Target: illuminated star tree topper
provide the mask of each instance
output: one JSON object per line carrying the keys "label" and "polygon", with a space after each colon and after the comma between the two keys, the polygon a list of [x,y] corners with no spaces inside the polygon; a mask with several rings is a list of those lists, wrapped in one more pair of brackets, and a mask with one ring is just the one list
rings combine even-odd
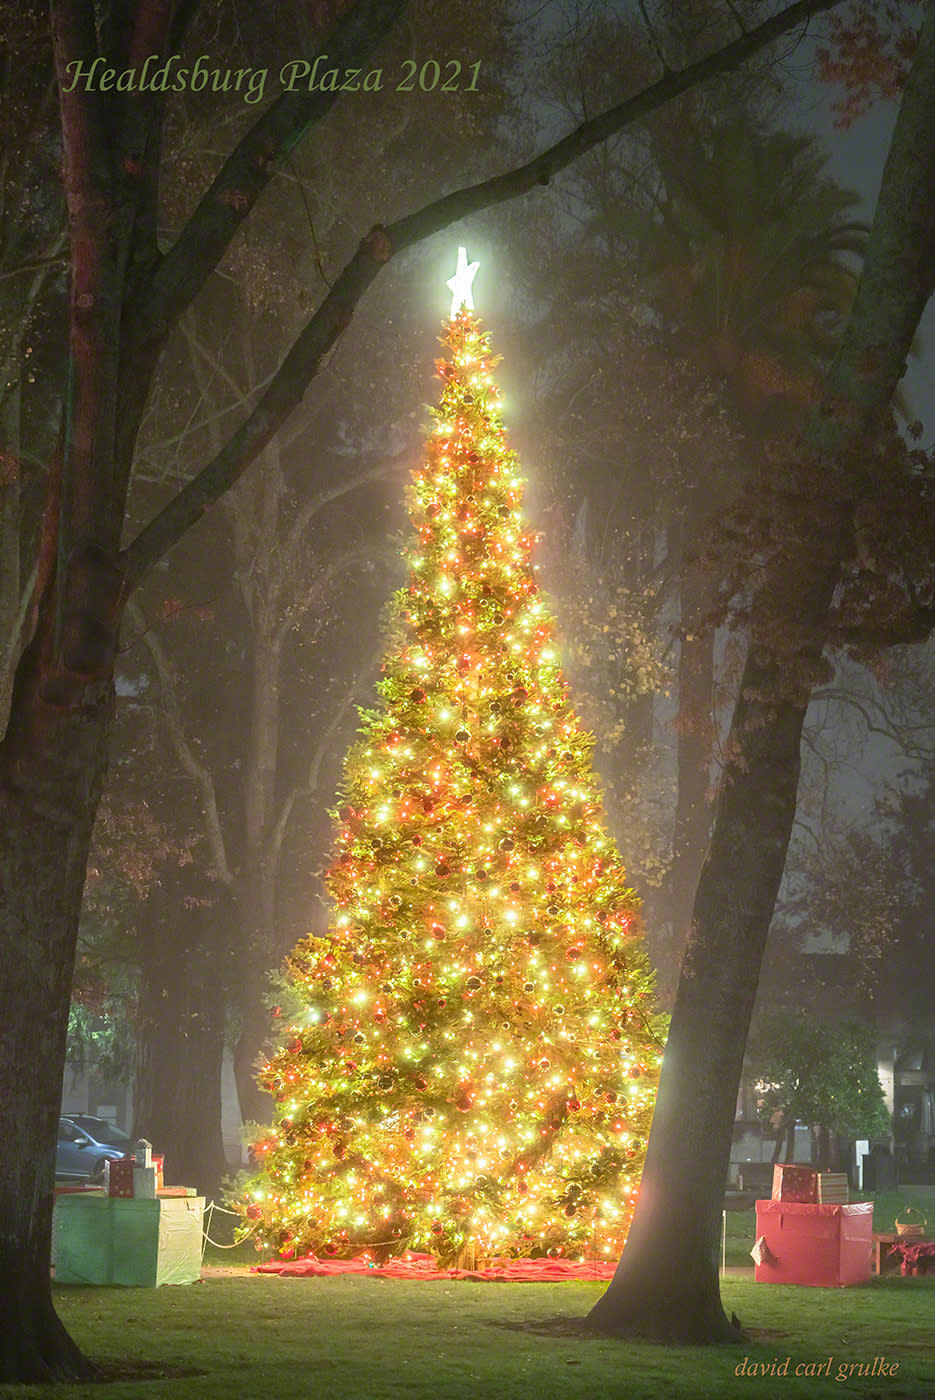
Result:
{"label": "illuminated star tree topper", "polygon": [[466,250],[463,246],[458,249],[457,265],[455,275],[447,281],[446,285],[452,291],[452,301],[450,317],[453,321],[462,308],[474,310],[473,289],[473,282],[479,267],[479,262],[468,263]]}

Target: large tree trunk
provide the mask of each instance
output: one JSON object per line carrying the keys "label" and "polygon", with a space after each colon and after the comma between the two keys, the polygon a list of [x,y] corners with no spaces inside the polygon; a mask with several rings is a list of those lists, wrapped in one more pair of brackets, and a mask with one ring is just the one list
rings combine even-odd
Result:
{"label": "large tree trunk", "polygon": [[78,714],[61,709],[42,693],[34,642],[19,667],[7,732],[0,746],[0,959],[4,994],[0,1033],[0,1101],[3,1105],[3,1130],[0,1134],[0,1288],[3,1300],[0,1334],[0,1382],[86,1379],[95,1371],[66,1333],[53,1308],[50,1285],[50,1252],[57,1125],[65,1060],[67,1018],[79,916],[92,826],[105,774],[107,745],[113,712],[111,685],[101,683]]}
{"label": "large tree trunk", "polygon": [[225,969],[231,919],[225,894],[216,883],[207,881],[189,866],[166,871],[144,907],[140,1020],[136,1082],[134,1133],[151,1141],[155,1151],[165,1156],[166,1184],[194,1185],[205,1196],[215,1196],[227,1171],[221,1124],[221,1082],[225,1021]]}
{"label": "large tree trunk", "polygon": [[[234,1054],[234,1071],[243,1122],[265,1122],[271,1117],[272,1101],[256,1082],[257,1065],[272,1026],[266,1004],[269,976],[283,945],[277,929],[277,885],[280,846],[274,835],[280,738],[282,645],[277,638],[278,620],[269,596],[260,596],[254,605],[251,668],[250,744],[246,768],[244,803],[245,856],[243,877],[238,883],[238,903],[241,920],[240,981],[241,1028]],[[272,549],[278,517],[278,475],[265,490],[262,513],[266,539]]]}
{"label": "large tree trunk", "polygon": [[246,975],[241,984],[243,1012],[240,1035],[234,1050],[234,1072],[242,1118],[245,1123],[262,1123],[270,1121],[273,1106],[270,1097],[259,1088],[256,1077],[263,1047],[270,1038],[272,1023],[265,1002],[269,970],[268,964],[261,970],[255,968],[252,976]]}
{"label": "large tree trunk", "polygon": [[713,723],[711,718],[714,681],[714,630],[709,626],[704,631],[685,635],[681,642],[678,673],[679,711],[677,726],[677,796],[672,860],[668,876],[669,896],[668,913],[671,925],[671,950],[672,986],[688,938],[695,892],[708,845],[711,811],[708,793],[711,777]]}
{"label": "large tree trunk", "polygon": [[930,196],[935,174],[935,0],[927,0],[923,27],[897,119],[854,308],[818,403],[803,433],[806,454],[815,454],[810,474],[788,484],[794,517],[788,537],[755,601],[749,652],[728,743],[728,757],[708,854],[699,881],[692,928],[676,998],[640,1194],[627,1246],[610,1287],[588,1317],[592,1327],[613,1333],[636,1332],[690,1342],[741,1340],[742,1333],[723,1313],[718,1288],[718,1235],[737,1091],[762,958],[795,812],[800,736],[808,699],[809,675],[821,653],[839,569],[852,556],[854,515],[863,493],[872,491],[886,469],[877,456],[879,439],[921,315],[935,284],[935,231]]}
{"label": "large tree trunk", "polygon": [[[720,794],[710,849],[702,870],[664,1060],[638,1207],[624,1254],[610,1286],[589,1315],[589,1324],[603,1331],[648,1335],[687,1343],[740,1340],[741,1332],[724,1314],[719,1295],[718,1272],[722,1198],[727,1175],[737,1090],[769,924],[785,860],[797,795],[800,738],[807,700],[769,699],[781,694],[779,667],[756,646],[747,661],[733,726],[736,748]],[[803,621],[817,622],[829,607],[836,573],[834,547],[812,574],[810,593],[803,598]]]}

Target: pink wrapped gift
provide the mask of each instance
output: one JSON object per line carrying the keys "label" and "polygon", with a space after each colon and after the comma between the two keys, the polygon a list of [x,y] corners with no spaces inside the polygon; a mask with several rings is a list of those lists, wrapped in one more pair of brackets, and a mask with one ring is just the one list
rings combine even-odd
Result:
{"label": "pink wrapped gift", "polygon": [[771,1200],[756,1202],[756,1242],[763,1241],[762,1259],[755,1267],[755,1281],[816,1286],[846,1286],[869,1280],[871,1274],[873,1202],[820,1205]]}

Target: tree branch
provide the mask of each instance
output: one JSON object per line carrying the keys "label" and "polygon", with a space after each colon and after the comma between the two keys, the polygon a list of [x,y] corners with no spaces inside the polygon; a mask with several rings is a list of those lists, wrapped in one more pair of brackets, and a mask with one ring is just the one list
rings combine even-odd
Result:
{"label": "tree branch", "polygon": [[197,784],[201,792],[205,830],[219,878],[228,886],[234,885],[234,876],[228,863],[226,848],[219,812],[213,776],[207,766],[200,762],[188,742],[180,709],[173,670],[161,642],[134,601],[128,605],[127,612],[133,622],[140,630],[141,636],[153,660],[159,678],[168,730],[180,765]]}
{"label": "tree branch", "polygon": [[68,259],[62,255],[43,258],[29,262],[5,271],[0,271],[0,282],[15,278],[32,272],[41,271],[55,267],[67,267]]}
{"label": "tree branch", "polygon": [[252,413],[210,463],[139,533],[124,552],[126,586],[129,591],[239,477],[297,406],[328,353],[349,324],[355,307],[383,266],[396,254],[470,214],[528,192],[537,185],[547,185],[551,177],[601,141],[650,114],[681,93],[706,80],[732,70],[787,31],[813,15],[833,7],[837,0],[800,0],[713,54],[665,77],[596,118],[586,122],[526,165],[481,183],[451,193],[387,227],[377,226],[365,237],[298,338]]}
{"label": "tree branch", "polygon": [[935,630],[935,606],[921,604],[914,607],[907,607],[898,619],[893,619],[885,624],[863,621],[855,625],[832,622],[834,643],[859,649],[883,650],[893,646],[916,645],[926,642]]}
{"label": "tree branch", "polygon": [[107,388],[113,388],[113,365],[107,346],[116,342],[116,302],[108,287],[112,255],[108,247],[108,228],[112,211],[108,153],[110,148],[98,93],[82,90],[67,71],[74,62],[89,66],[96,56],[97,43],[92,8],[75,0],[54,0],[51,9],[53,47],[61,117],[64,189],[69,222],[70,270],[68,321],[69,353],[58,548],[60,572],[75,540],[99,538],[105,547],[119,537],[119,515],[109,486],[112,451],[107,414],[100,408]]}
{"label": "tree branch", "polygon": [[644,0],[638,0],[639,9],[641,14],[650,44],[664,74],[672,70],[666,59],[657,35],[648,14]]}
{"label": "tree branch", "polygon": [[329,586],[349,565],[359,561],[365,553],[361,545],[356,545],[345,550],[311,577],[306,577],[302,586],[295,580],[293,602],[286,610],[273,593],[273,606],[278,604],[282,609],[282,614],[272,633],[273,646],[282,647],[290,631],[296,627],[315,601],[322,595]]}
{"label": "tree branch", "polygon": [[[149,285],[141,289],[137,314],[138,338],[142,343],[151,338],[161,340],[194,298],[231,243],[281,163],[315,123],[326,115],[339,97],[334,91],[284,91],[246,134],[224,164],[169,252],[164,256]],[[329,66],[362,68],[404,9],[407,0],[356,0],[326,40]]]}
{"label": "tree branch", "polygon": [[296,517],[281,548],[282,560],[277,587],[277,594],[295,566],[295,556],[306,530],[314,517],[329,504],[364,485],[391,477],[412,459],[413,453],[404,451],[374,467],[321,492],[306,503]]}
{"label": "tree branch", "polygon": [[271,859],[278,857],[295,803],[301,797],[310,797],[318,790],[324,758],[352,703],[362,675],[367,674],[377,662],[382,652],[382,641],[380,648],[374,653],[369,664],[361,670],[347,689],[341,704],[332,712],[331,718],[320,735],[311,759],[305,783],[292,788],[283,801],[270,835],[269,846]]}

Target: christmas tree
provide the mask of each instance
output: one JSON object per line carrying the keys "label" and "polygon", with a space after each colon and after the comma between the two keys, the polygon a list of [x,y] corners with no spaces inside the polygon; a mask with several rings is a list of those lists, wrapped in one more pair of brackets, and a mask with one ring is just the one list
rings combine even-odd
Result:
{"label": "christmas tree", "polygon": [[274,1245],[281,1254],[390,1255],[417,1248],[450,1263],[468,1243],[480,1254],[617,1256],[624,1243],[638,1188],[663,1047],[638,925],[638,906],[601,819],[600,796],[590,763],[591,738],[580,728],[561,675],[551,620],[531,563],[533,537],[520,512],[522,482],[501,422],[488,337],[473,314],[472,274],[462,248],[439,370],[443,388],[423,466],[414,475],[410,505],[417,541],[409,551],[410,582],[395,598],[396,636],[379,684],[382,706],[363,715],[362,737],[347,758],[335,856],[327,882],[334,909],[328,936],[304,938],[287,960],[285,976],[296,1012],[259,1080],[277,1103],[277,1122],[253,1144],[259,1168],[239,1206],[262,1246]]}

